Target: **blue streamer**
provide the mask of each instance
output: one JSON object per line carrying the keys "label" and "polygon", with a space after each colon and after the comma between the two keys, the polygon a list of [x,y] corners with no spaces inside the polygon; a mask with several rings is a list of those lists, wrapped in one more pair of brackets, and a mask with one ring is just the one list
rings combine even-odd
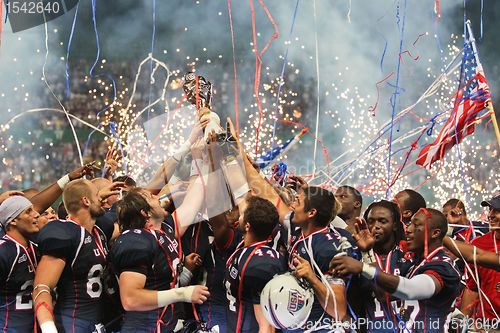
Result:
{"label": "blue streamer", "polygon": [[483,35],[483,11],[484,5],[483,0],[481,0],[481,8],[480,25],[480,36],[479,41],[482,41]]}
{"label": "blue streamer", "polygon": [[162,200],[168,197],[173,195],[175,193],[180,191],[180,189],[176,189],[178,190],[175,190],[160,197],[159,200]]}
{"label": "blue streamer", "polygon": [[[283,64],[279,83],[277,96],[276,107],[274,117],[272,140],[271,151],[273,150],[274,146],[274,140],[276,132],[277,122],[278,113],[277,113],[279,105],[279,99],[281,88],[283,82],[283,78],[288,56],[289,46],[287,46],[287,47]],[[295,8],[289,35],[289,40],[291,40],[292,36],[293,29],[296,17],[298,7],[299,3],[300,0],[297,0]]]}
{"label": "blue streamer", "polygon": [[[399,81],[401,61],[401,57],[398,57],[397,73],[396,80],[396,88],[393,94],[394,99],[391,103],[392,107],[391,126],[390,130],[389,145],[389,156],[391,156],[393,134],[394,118],[396,110],[396,104],[398,92]],[[404,32],[406,15],[407,0],[404,0],[404,8],[402,24],[401,31],[400,47],[399,54],[402,54]],[[388,160],[388,179],[387,183],[390,184],[390,157]],[[390,189],[389,185],[386,192],[386,199],[389,199]],[[399,16],[399,2],[398,4],[397,16]],[[399,20],[398,25],[399,27]]]}
{"label": "blue streamer", "polygon": [[[91,68],[89,73],[91,78],[96,78],[104,76],[108,78],[112,81],[113,91],[114,93],[113,102],[103,109],[97,113],[96,117],[99,121],[100,114],[108,109],[113,105],[116,100],[117,95],[116,90],[116,84],[114,79],[109,75],[105,73],[93,76],[93,71],[98,62],[100,55],[100,46],[98,33],[97,29],[95,12],[96,0],[91,0],[92,8],[92,13],[93,25],[95,33],[96,38],[97,50],[96,58]],[[82,154],[82,160],[85,155],[87,147],[91,137],[96,130],[93,130],[88,136],[85,148]],[[117,140],[123,158],[125,157],[123,152],[121,143],[118,136],[115,131],[115,133],[113,133]],[[128,176],[128,172],[127,168],[126,163],[124,163],[125,168]],[[99,128],[104,122],[100,122],[97,128]],[[112,122],[109,122],[111,128],[111,124],[117,124]],[[113,127],[112,133],[114,129]]]}
{"label": "blue streamer", "polygon": [[[150,81],[148,101],[148,110],[147,114],[148,124],[146,130],[146,143],[147,143],[146,147],[149,147],[149,143],[150,125],[151,127],[150,120],[151,103],[152,89],[152,80],[151,80],[153,73],[153,62],[154,48],[154,44],[156,25],[156,0],[153,0],[153,18],[152,16],[153,23],[153,27],[151,45],[151,50],[150,73]],[[150,165],[149,159],[150,153],[149,155],[150,149],[147,149],[146,154],[146,164]],[[149,168],[148,173],[150,174]]]}
{"label": "blue streamer", "polygon": [[68,69],[69,71],[69,66],[68,61],[69,63],[69,57],[70,49],[74,32],[78,11],[79,5],[79,1],[76,6],[75,12],[73,20],[70,34],[68,42],[66,58],[66,70],[65,68],[66,80],[67,96],[68,100],[70,96],[69,81],[69,76]]}
{"label": "blue streamer", "polygon": [[4,24],[5,22],[6,24],[8,16],[9,0],[6,0],[6,11]]}

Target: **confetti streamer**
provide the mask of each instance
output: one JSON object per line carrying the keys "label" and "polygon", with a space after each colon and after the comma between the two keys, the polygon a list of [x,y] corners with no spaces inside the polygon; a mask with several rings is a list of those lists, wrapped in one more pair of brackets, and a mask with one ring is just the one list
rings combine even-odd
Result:
{"label": "confetti streamer", "polygon": [[[274,141],[276,133],[276,129],[278,114],[279,101],[281,89],[283,82],[284,72],[285,70],[288,57],[289,47],[288,45],[286,50],[279,82],[277,95],[276,102],[276,106],[274,116],[274,120],[272,136],[271,143],[271,151],[274,147]],[[298,7],[299,3],[300,0],[297,0],[294,12],[290,31],[289,36],[289,40],[293,39],[292,38],[293,29],[296,17]]]}

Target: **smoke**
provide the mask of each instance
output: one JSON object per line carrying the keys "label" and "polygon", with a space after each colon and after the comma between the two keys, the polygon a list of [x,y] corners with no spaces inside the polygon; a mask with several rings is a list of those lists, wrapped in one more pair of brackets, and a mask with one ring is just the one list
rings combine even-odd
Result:
{"label": "smoke", "polygon": [[[259,90],[264,114],[260,141],[265,143],[259,154],[270,148],[278,82],[287,48],[288,54],[284,82],[280,94],[279,116],[303,124],[315,135],[317,100],[319,104],[318,137],[326,147],[331,161],[338,158],[337,165],[356,157],[391,117],[416,101],[450,62],[448,44],[453,44],[452,34],[459,37],[454,39],[459,49],[463,44],[461,23],[463,19],[461,4],[440,2],[440,16],[435,26],[437,12],[436,1],[333,1],[319,0],[299,1],[295,18],[295,1],[264,1],[268,11],[279,31],[279,37],[273,40],[274,25],[266,11],[258,1],[232,1],[231,6],[238,87],[238,107],[243,137],[251,142],[249,152],[254,150],[257,119],[259,111],[254,94],[256,56],[254,51],[252,17],[255,21],[257,52],[261,53],[268,42],[269,46],[261,56],[262,64]],[[98,1],[95,10],[99,41],[100,61],[95,73],[105,73],[117,80],[120,75],[133,78],[140,62],[152,52],[154,57],[167,64],[175,79],[194,69],[213,83],[215,88],[214,109],[221,117],[230,116],[235,119],[235,88],[230,20],[226,1],[203,0],[145,1],[121,0],[117,1]],[[4,107],[0,111],[3,117],[33,107],[58,107],[54,99],[46,99],[46,88],[40,79],[44,55],[44,26],[13,35],[4,25],[0,66],[4,78],[0,87]],[[48,24],[50,57],[46,67],[57,96],[66,104],[65,58],[74,10]],[[98,50],[92,19],[91,1],[80,1],[68,65],[88,73]],[[303,136],[303,143],[292,150],[288,165],[304,174],[326,167],[327,162],[320,144],[315,149],[313,137]],[[150,91],[148,79],[149,66],[144,66],[138,92],[142,105],[157,97],[161,89],[156,86]],[[394,142],[421,123],[408,115],[393,127]],[[420,103],[412,111],[424,117],[443,109],[433,97],[428,104]],[[362,155],[368,165],[376,163],[383,169],[387,167],[387,150],[378,157],[367,154]],[[277,123],[277,140],[286,140],[294,135],[289,124]],[[113,99],[109,89],[89,113],[93,116]],[[181,90],[168,90],[164,110],[174,109],[173,98],[181,98]],[[486,77],[490,79],[494,96],[496,83],[492,81],[499,67],[492,70],[485,64]],[[361,186],[371,175],[342,179]],[[401,186],[416,186],[421,183],[422,175],[402,182]],[[102,63],[103,58],[108,64],[125,63],[130,65],[114,72],[114,68]],[[407,141],[393,146],[394,152],[409,145]],[[376,145],[384,144],[390,136],[387,132]],[[494,22],[487,21],[489,31],[494,31]],[[27,101],[22,101],[24,92],[31,94]],[[485,59],[489,59],[494,52],[486,52]],[[155,38],[152,42],[154,12]],[[475,14],[474,28],[479,24]],[[485,34],[485,42],[493,36]],[[350,148],[357,149],[342,156]],[[435,98],[446,100],[446,96],[442,95]],[[84,80],[83,76],[71,80]],[[396,157],[404,156],[406,150]]]}

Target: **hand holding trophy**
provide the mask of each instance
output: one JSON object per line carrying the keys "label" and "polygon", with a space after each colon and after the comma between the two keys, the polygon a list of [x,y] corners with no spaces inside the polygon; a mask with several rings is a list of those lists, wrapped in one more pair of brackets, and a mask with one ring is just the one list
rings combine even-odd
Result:
{"label": "hand holding trophy", "polygon": [[207,118],[209,121],[204,132],[204,138],[207,142],[209,134],[213,131],[217,134],[221,134],[225,131],[220,125],[220,118],[215,112],[211,111],[212,91],[212,84],[203,77],[198,75],[198,82],[196,82],[197,76],[192,72],[187,72],[184,78],[183,90],[186,94],[186,97],[189,102],[199,107],[199,112],[204,112],[204,115],[200,118],[200,122]]}
{"label": "hand holding trophy", "polygon": [[201,76],[197,76],[192,71],[185,74],[183,87],[187,100],[194,105],[198,105],[199,109],[199,112],[206,112],[199,120],[202,121],[207,118],[209,121],[204,131],[204,138],[207,143],[209,136],[213,130],[217,136],[217,141],[221,146],[226,157],[234,156],[234,149],[231,149],[231,143],[235,145],[235,140],[229,129],[229,125],[228,123],[225,130],[220,124],[220,118],[215,112],[211,111],[212,91],[212,84],[203,77]]}

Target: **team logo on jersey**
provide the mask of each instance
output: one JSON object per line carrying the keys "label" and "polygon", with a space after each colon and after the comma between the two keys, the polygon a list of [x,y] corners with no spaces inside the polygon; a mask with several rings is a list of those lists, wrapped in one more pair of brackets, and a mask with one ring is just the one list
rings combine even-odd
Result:
{"label": "team logo on jersey", "polygon": [[292,288],[289,292],[289,297],[287,309],[291,312],[296,312],[300,310],[303,306],[304,305],[304,301],[303,297],[297,290],[293,289]]}
{"label": "team logo on jersey", "polygon": [[165,241],[163,237],[159,237],[159,240],[160,244],[163,244]]}
{"label": "team logo on jersey", "polygon": [[19,258],[18,262],[19,264],[26,261],[27,259],[27,258],[26,254],[24,254]]}
{"label": "team logo on jersey", "polygon": [[91,243],[92,239],[91,236],[89,236],[85,238],[84,243],[84,244],[88,244]]}
{"label": "team logo on jersey", "polygon": [[141,234],[141,230],[137,229],[134,229],[133,232],[137,234]]}
{"label": "team logo on jersey", "polygon": [[238,270],[234,267],[232,267],[230,271],[230,274],[231,278],[236,279],[238,272]]}

